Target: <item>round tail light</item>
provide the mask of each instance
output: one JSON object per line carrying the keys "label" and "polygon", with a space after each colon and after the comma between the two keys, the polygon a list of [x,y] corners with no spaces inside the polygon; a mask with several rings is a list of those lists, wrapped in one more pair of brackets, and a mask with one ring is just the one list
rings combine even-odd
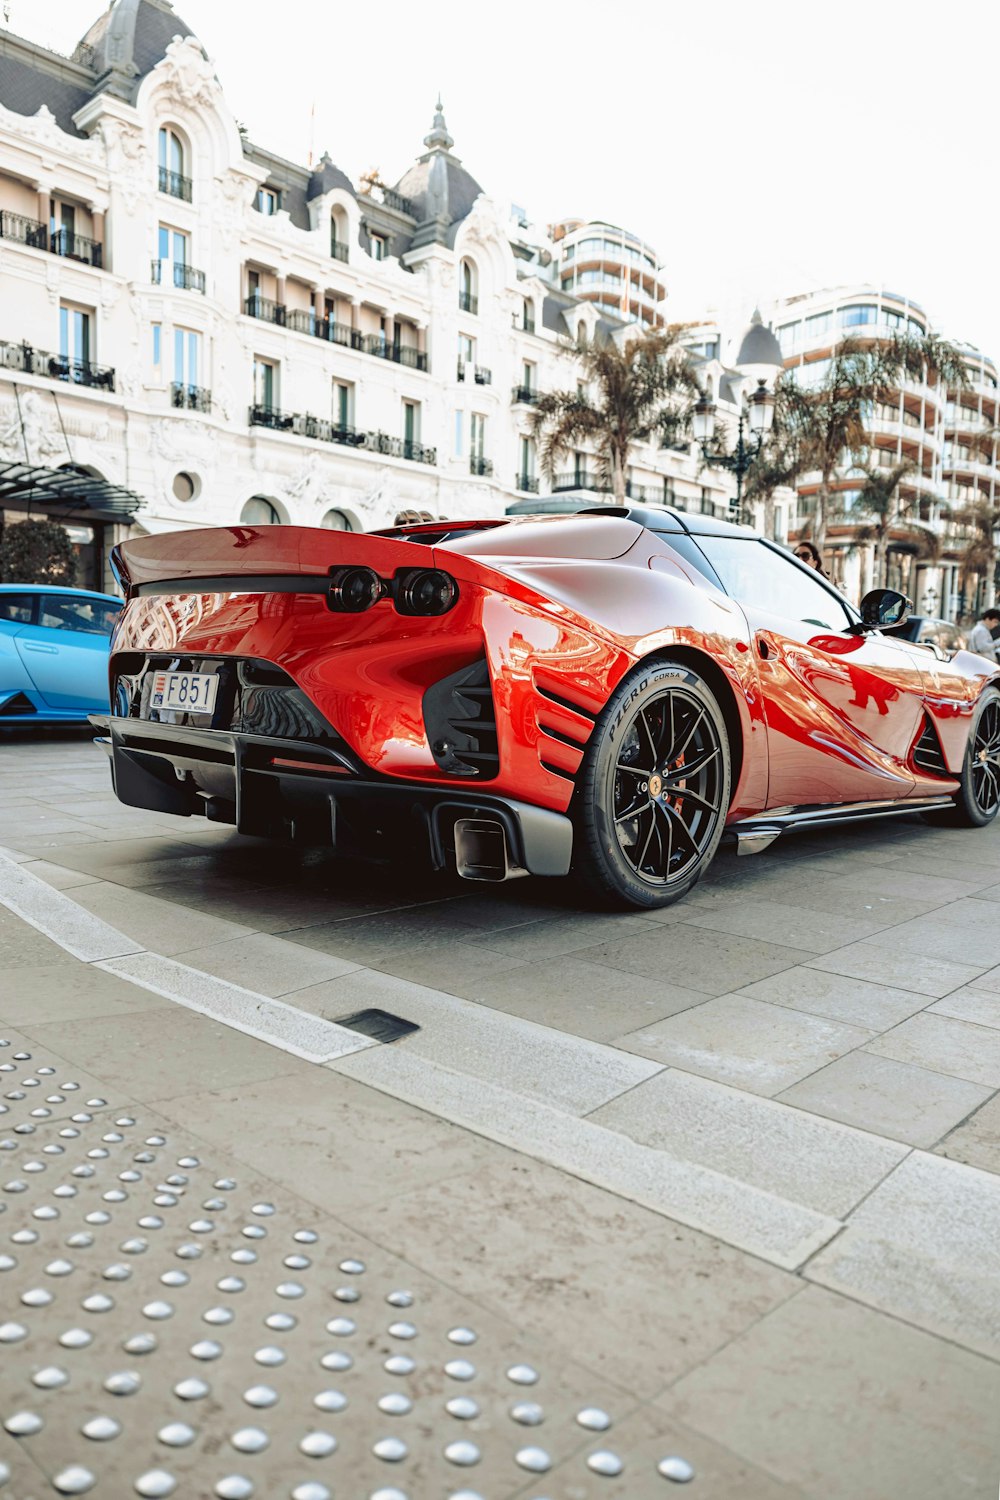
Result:
{"label": "round tail light", "polygon": [[377,602],[386,591],[383,582],[372,569],[359,566],[338,569],[332,576],[327,595],[327,605],[332,611],[357,613],[364,612]]}
{"label": "round tail light", "polygon": [[449,611],[458,600],[458,586],[455,580],[444,571],[430,569],[413,569],[397,575],[396,606],[399,612],[410,615],[429,616],[439,616]]}

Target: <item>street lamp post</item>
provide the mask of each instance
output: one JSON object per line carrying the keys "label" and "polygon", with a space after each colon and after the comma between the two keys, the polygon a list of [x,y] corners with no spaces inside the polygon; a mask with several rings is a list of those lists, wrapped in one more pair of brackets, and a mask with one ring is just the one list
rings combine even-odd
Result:
{"label": "street lamp post", "polygon": [[767,434],[773,425],[775,398],[769,384],[784,367],[780,345],[771,330],[764,325],[759,310],[755,310],[751,321],[740,340],[734,367],[748,383],[757,382],[751,395],[743,394],[740,403],[736,446],[730,454],[709,447],[714,433],[716,408],[707,393],[696,403],[693,415],[693,435],[701,450],[704,461],[712,466],[727,469],[736,476],[736,497],[731,509],[736,520],[743,522],[743,494],[745,478],[759,455]]}

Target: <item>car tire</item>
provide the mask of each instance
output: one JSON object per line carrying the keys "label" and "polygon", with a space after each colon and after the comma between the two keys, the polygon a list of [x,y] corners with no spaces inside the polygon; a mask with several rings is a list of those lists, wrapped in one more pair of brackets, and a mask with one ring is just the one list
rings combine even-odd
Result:
{"label": "car tire", "polygon": [[600,905],[650,909],[668,906],[689,892],[712,862],[722,836],[731,793],[731,756],[725,722],[717,700],[704,680],[685,663],[657,662],[638,665],[616,688],[595,726],[579,776],[574,806],[577,879]]}
{"label": "car tire", "polygon": [[960,786],[953,806],[938,813],[927,813],[927,820],[940,825],[955,827],[983,827],[992,822],[1000,809],[1000,691],[990,686],[981,697],[971,729],[960,777]]}

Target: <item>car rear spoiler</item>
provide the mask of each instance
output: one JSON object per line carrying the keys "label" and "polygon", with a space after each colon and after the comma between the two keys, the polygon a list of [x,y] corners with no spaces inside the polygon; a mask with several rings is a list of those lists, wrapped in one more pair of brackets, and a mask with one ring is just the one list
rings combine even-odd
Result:
{"label": "car rear spoiler", "polygon": [[194,529],[135,538],[118,543],[111,552],[111,567],[127,599],[143,593],[252,592],[284,589],[301,590],[311,586],[325,589],[334,570],[346,566],[366,566],[385,576],[400,568],[450,566],[436,561],[434,548],[406,535],[388,536],[278,525]]}

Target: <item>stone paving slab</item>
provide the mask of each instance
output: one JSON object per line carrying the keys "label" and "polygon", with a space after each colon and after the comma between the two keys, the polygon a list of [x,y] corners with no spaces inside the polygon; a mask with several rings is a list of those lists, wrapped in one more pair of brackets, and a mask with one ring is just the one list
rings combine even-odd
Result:
{"label": "stone paving slab", "polygon": [[933,1015],[926,1011],[911,1018],[868,1044],[867,1051],[994,1088],[1000,1087],[1000,1034],[995,1028],[976,1025],[944,1015]]}
{"label": "stone paving slab", "polygon": [[475,1079],[400,1049],[388,1055],[385,1049],[374,1049],[328,1066],[503,1144],[682,1223],[714,1235],[777,1266],[794,1269],[839,1231],[839,1220],[657,1147],[645,1146],[620,1133],[560,1111],[483,1079]]}
{"label": "stone paving slab", "polygon": [[994,1500],[998,1468],[997,1412],[1000,1407],[1000,1367],[867,1308],[814,1288],[784,1303],[713,1358],[677,1383],[661,1404],[667,1413],[708,1434],[723,1434],[727,1447],[804,1493],[829,1500]]}
{"label": "stone paving slab", "polygon": [[867,1050],[857,1050],[837,1060],[784,1091],[779,1098],[789,1104],[915,1146],[930,1148],[993,1095],[991,1088],[876,1055]]}
{"label": "stone paving slab", "polygon": [[735,994],[717,997],[621,1039],[621,1043],[646,1056],[739,1087],[753,1094],[774,1095],[846,1052],[871,1040],[874,1033]]}
{"label": "stone paving slab", "polygon": [[713,1169],[826,1214],[844,1218],[907,1155],[907,1147],[767,1099],[752,1097],[713,1081],[668,1069],[595,1111],[588,1118],[637,1141]]}
{"label": "stone paving slab", "polygon": [[742,988],[736,993],[847,1024],[877,1031],[887,1030],[928,1005],[928,996],[835,973],[823,973],[812,968],[796,967]]}
{"label": "stone paving slab", "polygon": [[936,1148],[937,1153],[955,1160],[1000,1174],[1000,1096],[993,1095],[990,1099],[941,1140]]}
{"label": "stone paving slab", "polygon": [[1000,1359],[1000,1178],[971,1167],[921,1152],[913,1152],[855,1212],[841,1236],[813,1258],[805,1273],[807,1277],[993,1358]]}

